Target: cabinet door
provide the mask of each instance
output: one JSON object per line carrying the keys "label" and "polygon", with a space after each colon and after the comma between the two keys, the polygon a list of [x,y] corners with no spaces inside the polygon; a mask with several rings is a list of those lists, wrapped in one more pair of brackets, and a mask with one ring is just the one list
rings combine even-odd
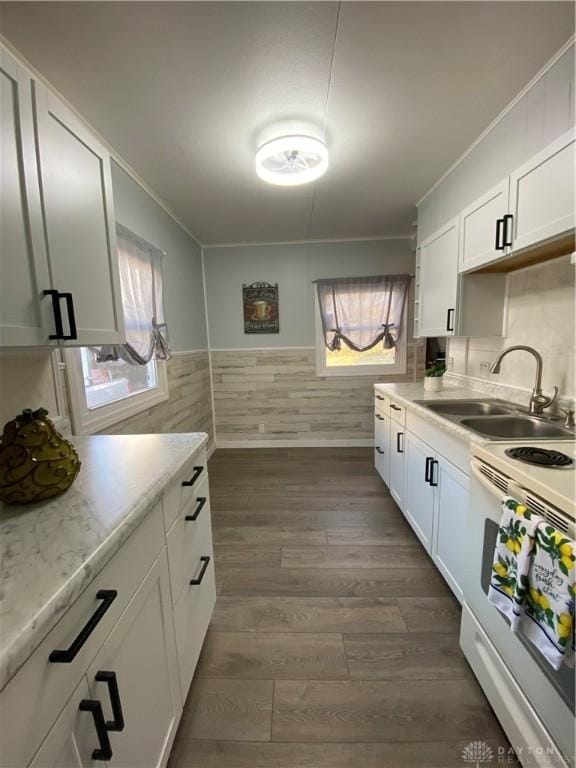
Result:
{"label": "cabinet door", "polygon": [[[124,722],[123,729],[109,732],[112,754],[108,765],[124,768],[154,768],[163,764],[171,747],[181,708],[181,697],[177,677],[177,667],[166,552],[165,548],[146,576],[90,668],[88,676],[92,697],[102,702],[105,717],[107,721],[117,720],[112,705],[116,685]],[[115,684],[97,678],[101,672],[114,672]]]}
{"label": "cabinet door", "polygon": [[456,325],[456,314],[458,281],[458,219],[457,217],[421,244],[420,269],[420,336],[452,336]]}
{"label": "cabinet door", "polygon": [[34,83],[40,173],[48,254],[54,290],[71,295],[75,317],[76,335],[72,327],[72,308],[63,298],[64,336],[77,336],[62,343],[73,346],[121,343],[124,337],[123,316],[116,242],[109,155],[82,123],[55,96],[38,84]]}
{"label": "cabinet door", "polygon": [[432,479],[433,461],[435,457],[434,451],[425,443],[407,431],[405,442],[405,493],[404,510],[405,516],[428,553],[432,553],[432,541],[434,526],[434,507],[435,489]]}
{"label": "cabinet door", "polygon": [[541,241],[559,236],[575,227],[575,198],[574,183],[575,133],[572,129],[535,156],[511,175],[510,192],[510,212],[513,218],[512,249],[518,251]]}
{"label": "cabinet door", "polygon": [[504,216],[508,213],[509,191],[509,176],[481,197],[463,211],[460,216],[459,270],[464,271],[474,268],[503,256],[507,250],[504,246],[503,231],[502,227]]}
{"label": "cabinet door", "polygon": [[405,431],[403,427],[390,419],[390,446],[389,444],[390,464],[389,489],[392,496],[402,511],[404,508],[404,468],[405,464],[404,457]]}
{"label": "cabinet door", "polygon": [[37,173],[32,106],[31,80],[28,74],[8,52],[0,47],[0,184],[1,210],[0,233],[0,346],[33,346],[57,344],[48,338],[51,324],[49,300],[44,298],[42,291],[51,287],[43,233],[39,186]]}
{"label": "cabinet door", "polygon": [[435,505],[435,516],[436,520],[433,553],[434,561],[458,599],[463,601],[462,588],[465,565],[465,542],[466,530],[465,526],[468,503],[468,477],[444,458],[438,457],[438,462],[434,469],[434,479],[437,483]]}
{"label": "cabinet door", "polygon": [[375,467],[378,472],[386,484],[389,485],[390,473],[390,454],[389,450],[390,438],[390,419],[377,411],[375,414]]}
{"label": "cabinet door", "polygon": [[87,679],[84,675],[79,684],[30,764],[30,768],[81,768],[101,766],[106,766],[106,761],[92,759],[93,751],[101,748],[94,723],[94,716],[88,711],[82,711],[79,706],[83,700],[91,700]]}

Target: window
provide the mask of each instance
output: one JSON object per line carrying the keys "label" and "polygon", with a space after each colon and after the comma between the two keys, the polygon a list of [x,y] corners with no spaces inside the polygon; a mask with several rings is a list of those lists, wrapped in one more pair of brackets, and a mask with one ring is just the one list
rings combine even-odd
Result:
{"label": "window", "polygon": [[69,383],[73,426],[77,434],[91,434],[168,399],[167,379],[164,360],[171,356],[164,334],[165,329],[162,290],[161,252],[118,224],[118,251],[126,336],[126,344],[96,348],[83,348],[65,351]]}
{"label": "window", "polygon": [[317,281],[315,309],[317,349],[317,376],[390,375],[406,373],[406,319],[407,297],[410,281],[408,274],[377,277],[325,280]]}

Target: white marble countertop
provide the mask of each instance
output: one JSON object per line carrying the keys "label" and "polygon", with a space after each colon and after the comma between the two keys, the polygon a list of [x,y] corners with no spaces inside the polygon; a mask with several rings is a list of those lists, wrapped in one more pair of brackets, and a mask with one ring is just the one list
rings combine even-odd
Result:
{"label": "white marble countertop", "polygon": [[207,443],[206,433],[164,434],[72,437],[83,464],[75,484],[63,495],[45,503],[17,507],[0,504],[1,572],[2,586],[0,596],[0,689],[8,681],[88,584],[112,557],[129,535],[156,503],[163,489],[177,474],[193,453]]}
{"label": "white marble countertop", "polygon": [[494,438],[489,438],[473,432],[448,419],[443,415],[430,410],[416,401],[425,400],[429,401],[463,399],[489,399],[493,397],[483,392],[465,387],[444,383],[443,389],[438,392],[425,392],[423,382],[415,382],[413,383],[404,383],[376,384],[375,389],[391,397],[396,401],[445,432],[451,434],[469,444],[484,444],[494,441]]}

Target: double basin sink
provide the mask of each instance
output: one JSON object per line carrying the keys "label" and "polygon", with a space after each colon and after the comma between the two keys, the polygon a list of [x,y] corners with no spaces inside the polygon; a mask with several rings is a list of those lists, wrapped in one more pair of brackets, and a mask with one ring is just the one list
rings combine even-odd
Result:
{"label": "double basin sink", "polygon": [[497,399],[486,399],[482,400],[426,400],[418,401],[419,404],[472,431],[487,437],[515,440],[520,438],[563,439],[574,439],[575,434],[574,430],[553,421],[546,417],[536,417],[523,410],[520,406]]}

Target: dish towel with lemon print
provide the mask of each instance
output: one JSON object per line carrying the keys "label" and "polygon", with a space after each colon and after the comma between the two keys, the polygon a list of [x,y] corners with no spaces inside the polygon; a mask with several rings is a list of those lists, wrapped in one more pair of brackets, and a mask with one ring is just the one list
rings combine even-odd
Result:
{"label": "dish towel with lemon print", "polygon": [[528,577],[537,526],[544,521],[541,517],[535,514],[511,497],[505,496],[502,502],[502,517],[498,531],[488,595],[489,602],[496,606],[508,619],[512,630],[517,631],[521,620],[528,587]]}
{"label": "dish towel with lemon print", "polygon": [[521,625],[522,632],[538,649],[554,669],[558,670],[565,660],[571,667],[574,662],[574,616],[576,544],[566,536],[544,520],[537,527],[530,567],[528,573],[528,590]]}

